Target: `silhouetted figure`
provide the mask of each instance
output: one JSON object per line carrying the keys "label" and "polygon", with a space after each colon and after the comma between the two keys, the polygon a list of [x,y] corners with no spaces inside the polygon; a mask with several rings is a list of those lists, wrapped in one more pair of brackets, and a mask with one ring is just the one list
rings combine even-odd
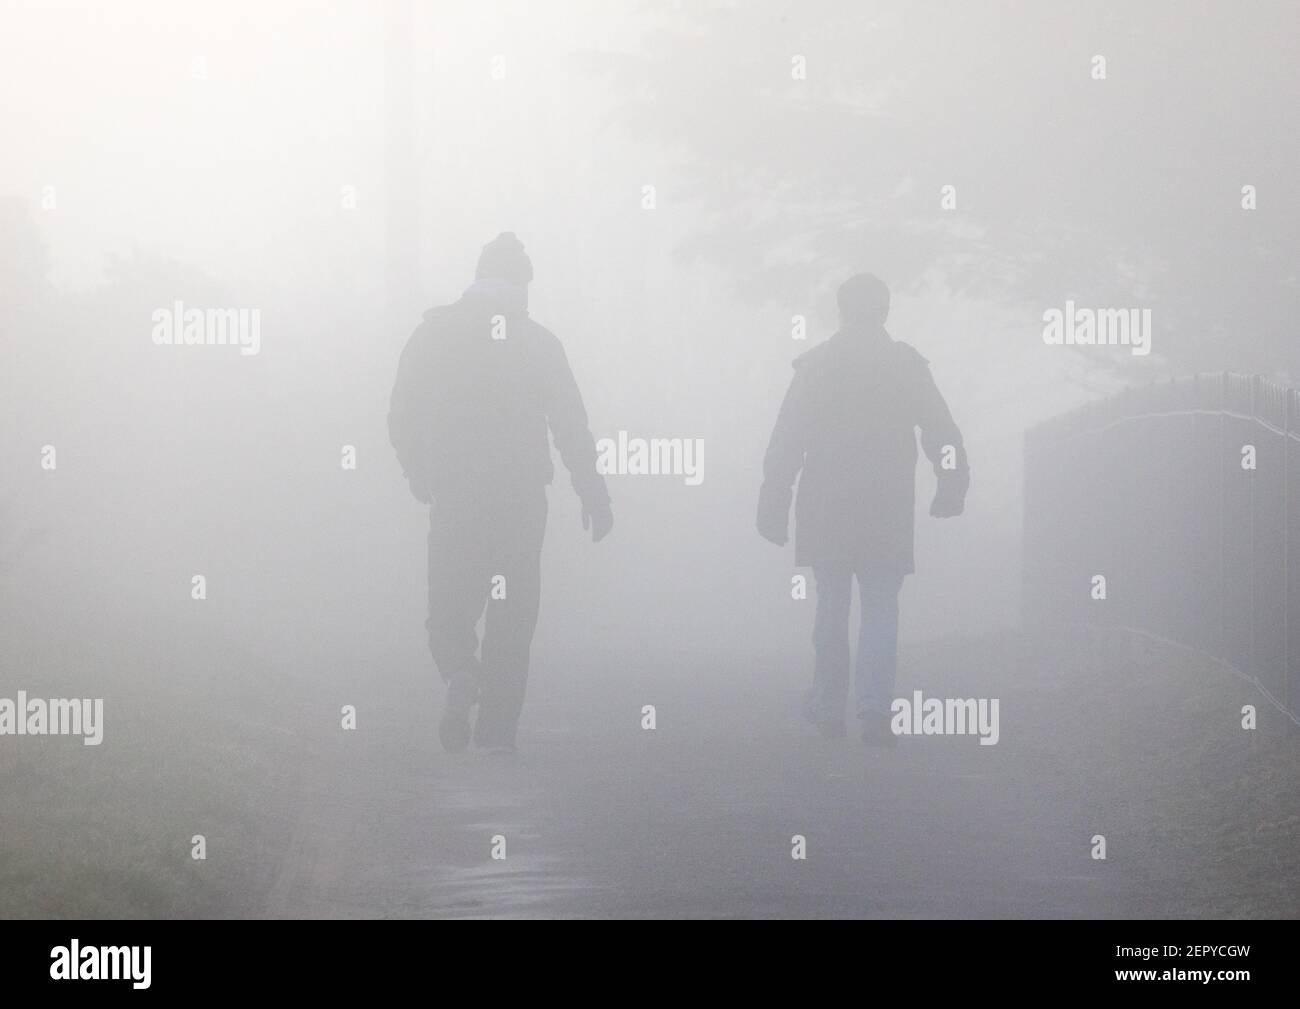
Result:
{"label": "silhouetted figure", "polygon": [[835,334],[794,361],[795,372],[766,451],[757,520],[759,533],[778,546],[786,543],[792,488],[797,477],[795,564],[813,568],[817,599],[814,635],[815,674],[804,712],[828,736],[843,736],[850,660],[848,624],[854,576],[858,579],[861,611],[855,678],[857,708],[865,741],[875,746],[893,743],[889,722],[896,674],[898,595],[904,576],[914,571],[913,544],[917,426],[921,429],[921,445],[939,480],[930,514],[942,518],[961,514],[970,474],[961,435],[930,373],[927,360],[909,345],[892,339],[883,327],[889,310],[889,289],[876,277],[862,273],[847,280],[838,291],[841,326]]}
{"label": "silhouetted figure", "polygon": [[[426,625],[431,653],[449,689],[438,733],[445,748],[455,753],[469,745],[471,707],[480,705],[473,734],[476,745],[489,750],[512,751],[525,692],[531,642],[537,620],[540,590],[540,556],[547,514],[546,488],[554,474],[547,426],[583,505],[583,522],[598,543],[611,529],[613,518],[603,477],[597,473],[595,447],[581,396],[558,338],[527,316],[527,286],[532,278],[532,264],[514,234],[505,232],[483,248],[474,281],[457,303],[429,310],[402,353],[388,417],[390,438],[416,499],[432,505],[428,545],[429,615]],[[476,623],[488,607],[480,655]]]}

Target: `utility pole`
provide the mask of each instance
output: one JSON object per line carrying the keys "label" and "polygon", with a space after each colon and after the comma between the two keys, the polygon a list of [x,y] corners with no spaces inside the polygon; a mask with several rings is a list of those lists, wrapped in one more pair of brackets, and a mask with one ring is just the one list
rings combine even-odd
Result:
{"label": "utility pole", "polygon": [[385,142],[384,162],[385,238],[385,308],[388,332],[408,331],[419,321],[413,317],[419,306],[419,247],[420,191],[416,167],[414,97],[415,21],[413,0],[385,0],[386,16],[384,86]]}

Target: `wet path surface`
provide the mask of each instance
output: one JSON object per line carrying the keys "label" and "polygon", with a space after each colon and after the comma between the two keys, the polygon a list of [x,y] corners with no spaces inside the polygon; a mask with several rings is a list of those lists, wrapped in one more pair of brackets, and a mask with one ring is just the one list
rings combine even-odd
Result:
{"label": "wet path surface", "polygon": [[[1199,913],[1177,880],[1216,853],[1188,849],[1186,837],[1161,825],[1152,795],[1177,785],[1178,770],[1136,773],[1151,733],[1180,732],[1178,725],[1107,724],[1113,700],[1095,679],[1038,667],[1009,638],[975,643],[943,643],[906,650],[899,686],[941,696],[1000,696],[1001,741],[981,747],[973,736],[902,738],[892,751],[868,750],[855,738],[825,742],[796,718],[796,689],[756,689],[741,671],[718,666],[688,681],[622,689],[614,682],[596,694],[550,690],[534,700],[518,758],[443,755],[434,744],[432,722],[400,705],[369,716],[386,720],[385,731],[325,747],[303,793],[293,836],[263,913],[291,916],[937,916],[1096,917]],[[656,703],[658,727],[648,732],[640,727],[642,703]],[[1107,859],[1090,857],[1095,834],[1107,836]],[[790,857],[795,834],[806,837],[807,859]],[[490,857],[495,836],[505,837],[506,858]],[[1236,689],[1201,674],[1205,691]]]}

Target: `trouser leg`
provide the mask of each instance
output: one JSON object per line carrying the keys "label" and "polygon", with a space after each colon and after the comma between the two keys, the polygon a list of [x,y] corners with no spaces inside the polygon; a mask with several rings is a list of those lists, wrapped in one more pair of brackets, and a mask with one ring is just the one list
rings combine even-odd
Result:
{"label": "trouser leg", "polygon": [[432,514],[428,543],[428,614],[426,626],[430,651],[444,681],[473,664],[479,644],[476,626],[486,601],[490,584],[487,566],[471,529],[435,509]]}
{"label": "trouser leg", "polygon": [[888,712],[893,702],[897,664],[898,620],[898,596],[902,582],[902,576],[890,573],[862,573],[858,575],[861,615],[855,674],[855,693],[859,712]]}
{"label": "trouser leg", "polygon": [[474,736],[479,746],[513,746],[524,700],[529,669],[531,645],[538,617],[541,586],[540,560],[547,514],[547,502],[544,489],[522,491],[502,498],[493,538],[493,561],[489,582],[499,575],[495,589],[489,596],[481,654],[483,692]]}
{"label": "trouser leg", "polygon": [[815,567],[814,572],[817,601],[813,638],[815,652],[813,709],[821,720],[843,719],[848,690],[849,658],[848,619],[851,605],[852,575],[848,570]]}
{"label": "trouser leg", "polygon": [[500,586],[505,598],[489,597],[482,647],[482,675],[483,689],[475,735],[475,742],[481,746],[513,746],[524,701],[532,639],[536,627],[540,598],[540,549],[514,555],[502,564]]}

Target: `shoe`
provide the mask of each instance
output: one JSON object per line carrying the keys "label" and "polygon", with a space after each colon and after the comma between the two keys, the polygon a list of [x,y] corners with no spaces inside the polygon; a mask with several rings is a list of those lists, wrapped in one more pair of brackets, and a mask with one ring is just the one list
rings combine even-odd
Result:
{"label": "shoe", "polygon": [[891,748],[896,746],[897,740],[891,726],[891,718],[888,712],[872,711],[866,711],[860,714],[862,740],[867,746],[875,748]]}
{"label": "shoe", "polygon": [[444,709],[438,728],[440,743],[448,753],[461,753],[468,747],[472,735],[469,720],[470,709],[478,701],[479,689],[477,678],[471,670],[462,670],[452,676],[448,682]]}

